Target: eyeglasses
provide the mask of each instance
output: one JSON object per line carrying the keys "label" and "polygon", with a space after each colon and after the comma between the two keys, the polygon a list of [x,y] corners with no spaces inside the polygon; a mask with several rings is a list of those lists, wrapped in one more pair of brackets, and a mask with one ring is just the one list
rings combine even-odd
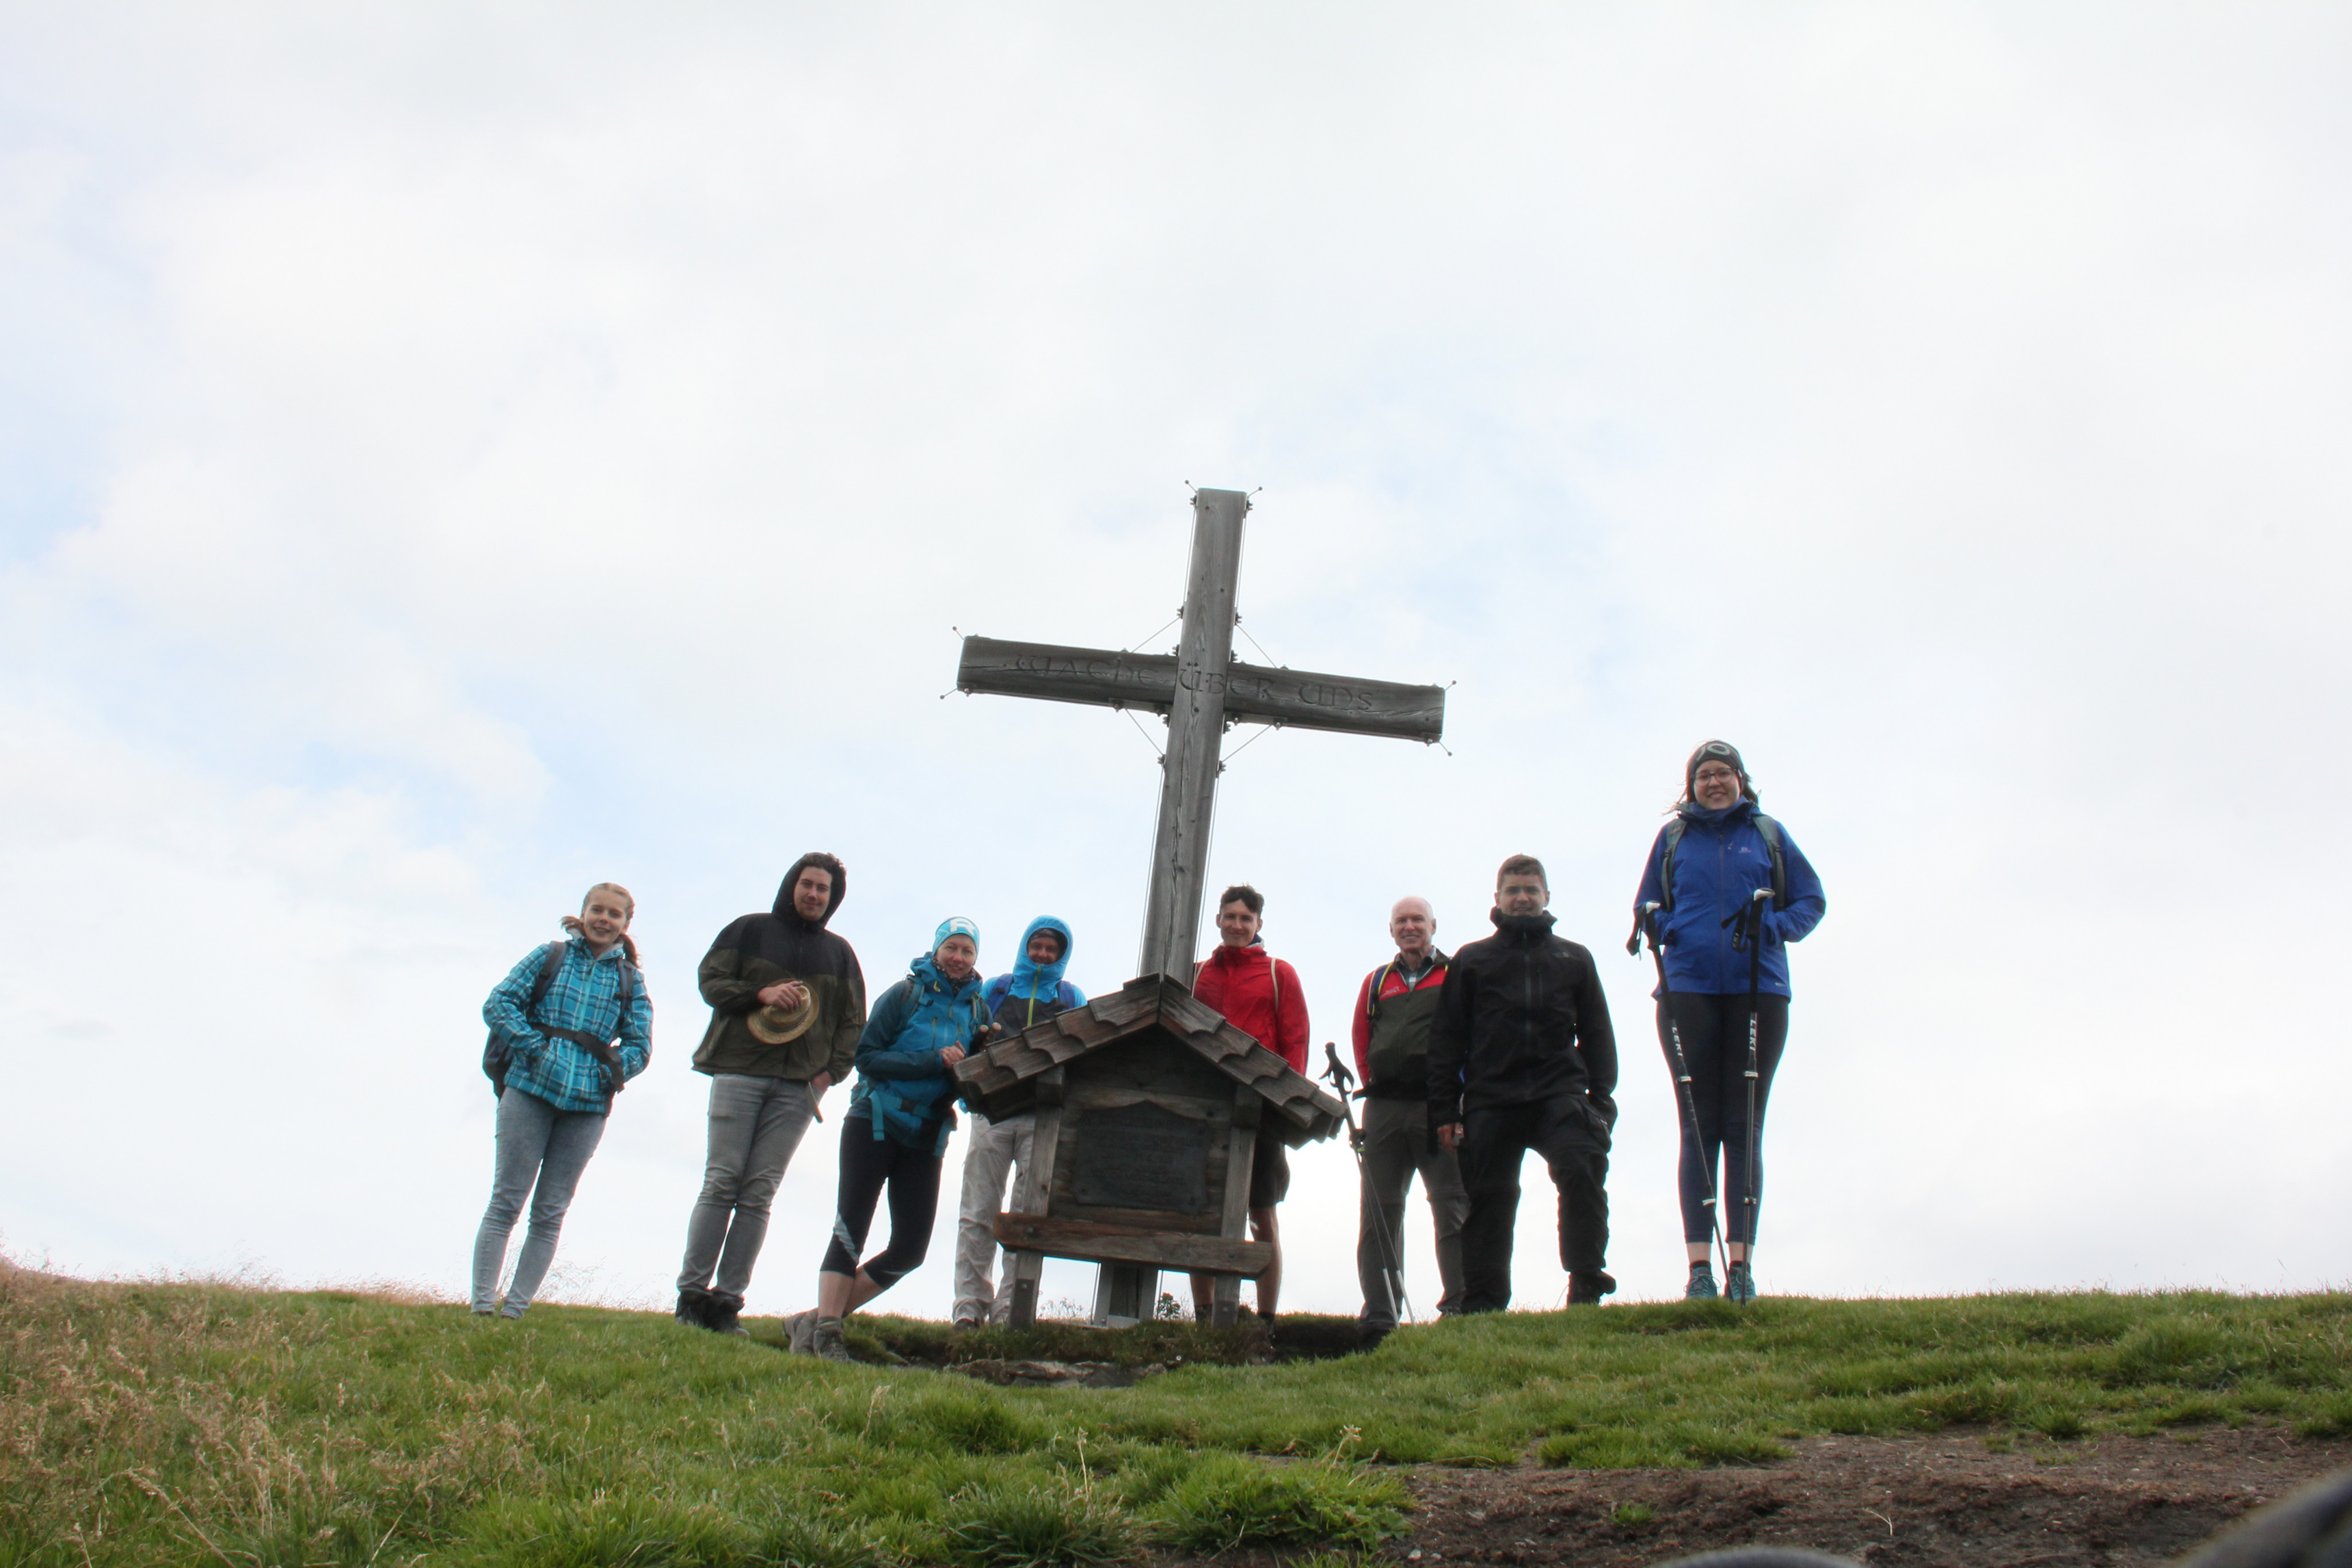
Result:
{"label": "eyeglasses", "polygon": [[1694,776],[1695,782],[1736,782],[1738,776],[1736,771],[1724,768],[1701,768]]}

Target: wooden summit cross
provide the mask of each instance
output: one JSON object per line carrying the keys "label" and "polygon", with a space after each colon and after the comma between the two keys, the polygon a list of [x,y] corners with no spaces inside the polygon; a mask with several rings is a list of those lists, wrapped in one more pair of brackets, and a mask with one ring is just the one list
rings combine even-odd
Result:
{"label": "wooden summit cross", "polygon": [[[960,691],[1154,711],[1166,717],[1168,733],[1139,967],[1141,977],[1165,975],[1189,988],[1192,981],[1211,821],[1223,732],[1234,724],[1249,722],[1437,742],[1443,729],[1444,689],[1250,665],[1231,658],[1242,526],[1251,503],[1242,491],[1202,489],[1193,496],[1195,523],[1179,644],[1171,654],[1133,653],[968,636],[963,643],[957,684]],[[1150,1315],[1157,1270],[1109,1261],[1097,1296],[1097,1321]]]}

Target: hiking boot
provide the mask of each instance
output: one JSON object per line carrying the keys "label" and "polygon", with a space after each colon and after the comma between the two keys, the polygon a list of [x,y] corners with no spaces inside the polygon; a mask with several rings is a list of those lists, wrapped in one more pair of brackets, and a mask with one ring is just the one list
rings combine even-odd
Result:
{"label": "hiking boot", "polygon": [[788,1349],[791,1354],[807,1355],[814,1354],[813,1338],[816,1317],[815,1309],[812,1308],[792,1315],[783,1322],[787,1333]]}
{"label": "hiking boot", "polygon": [[680,1287],[675,1315],[676,1322],[683,1326],[705,1330],[710,1326],[708,1318],[710,1302],[710,1292],[703,1287]]}
{"label": "hiking boot", "polygon": [[1686,1300],[1713,1300],[1718,1297],[1718,1289],[1709,1263],[1692,1264],[1685,1293]]}
{"label": "hiking boot", "polygon": [[1749,1265],[1744,1260],[1731,1263],[1727,1270],[1725,1287],[1725,1297],[1735,1303],[1744,1304],[1759,1299]]}
{"label": "hiking boot", "polygon": [[740,1324],[740,1314],[744,1300],[742,1296],[730,1292],[714,1291],[709,1293],[704,1326],[718,1333],[743,1336],[749,1333]]}
{"label": "hiking boot", "polygon": [[819,1358],[839,1363],[852,1363],[855,1359],[846,1348],[840,1319],[817,1319],[814,1325],[812,1334],[812,1354]]}
{"label": "hiking boot", "polygon": [[1598,1305],[1603,1297],[1613,1292],[1617,1283],[1610,1274],[1597,1270],[1590,1272],[1570,1272],[1568,1300],[1569,1306]]}

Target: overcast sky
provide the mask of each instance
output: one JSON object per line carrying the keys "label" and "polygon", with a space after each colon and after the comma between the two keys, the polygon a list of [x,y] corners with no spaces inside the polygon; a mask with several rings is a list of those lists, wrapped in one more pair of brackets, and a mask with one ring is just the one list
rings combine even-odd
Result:
{"label": "overcast sky", "polygon": [[[1768,1294],[2190,1286],[2303,1290],[2347,1281],[2346,814],[2352,303],[2352,16],[2322,5],[451,6],[402,5],[11,6],[0,24],[0,1249],[80,1274],[206,1271],[460,1290],[491,1163],[480,998],[600,878],[632,887],[657,1018],[653,1067],[623,1099],[566,1227],[555,1294],[651,1303],[668,1289],[703,1158],[696,961],[803,849],[833,849],[852,871],[840,930],[878,993],[950,913],[975,917],[991,973],[1034,914],[1070,920],[1078,984],[1108,991],[1134,970],[1157,783],[1152,739],[1108,709],[951,696],[958,632],[1130,646],[1177,610],[1196,484],[1255,491],[1240,587],[1246,656],[1349,674],[1450,683],[1446,748],[1290,730],[1255,740],[1223,778],[1209,881],[1252,880],[1330,1039],[1402,893],[1430,896],[1448,947],[1486,933],[1495,864],[1525,851],[1550,864],[1561,929],[1600,956],[1624,1047],[1611,1265],[1633,1298],[1679,1289],[1672,1097],[1624,932],[1642,862],[1696,742],[1729,737],[1828,888],[1828,917],[1795,953],[1791,1041],[1775,1096],[1759,1275]],[[1353,1312],[1353,1170],[1336,1143],[1297,1156],[1286,1305]],[[750,1310],[806,1306],[833,1190],[840,1099],[791,1169]],[[1531,1164],[1516,1273],[1522,1305],[1559,1299],[1549,1186]],[[929,1261],[886,1305],[945,1313],[952,1196]],[[1423,1312],[1437,1294],[1418,1197],[1410,1286]],[[1047,1291],[1083,1300],[1090,1271],[1057,1264]]]}

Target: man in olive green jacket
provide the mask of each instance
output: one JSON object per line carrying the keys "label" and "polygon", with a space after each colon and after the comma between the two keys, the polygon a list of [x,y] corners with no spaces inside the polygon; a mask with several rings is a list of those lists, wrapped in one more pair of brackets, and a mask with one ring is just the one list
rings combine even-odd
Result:
{"label": "man in olive green jacket", "polygon": [[692,1065],[711,1077],[706,1176],[689,1222],[676,1316],[681,1323],[740,1334],[740,1312],[766,1231],[774,1192],[826,1089],[848,1074],[867,1010],[862,971],[850,944],[824,928],[845,894],[845,870],[835,856],[814,852],[801,858],[787,873],[771,913],[744,915],[723,929],[699,966],[699,989],[714,1013]]}

